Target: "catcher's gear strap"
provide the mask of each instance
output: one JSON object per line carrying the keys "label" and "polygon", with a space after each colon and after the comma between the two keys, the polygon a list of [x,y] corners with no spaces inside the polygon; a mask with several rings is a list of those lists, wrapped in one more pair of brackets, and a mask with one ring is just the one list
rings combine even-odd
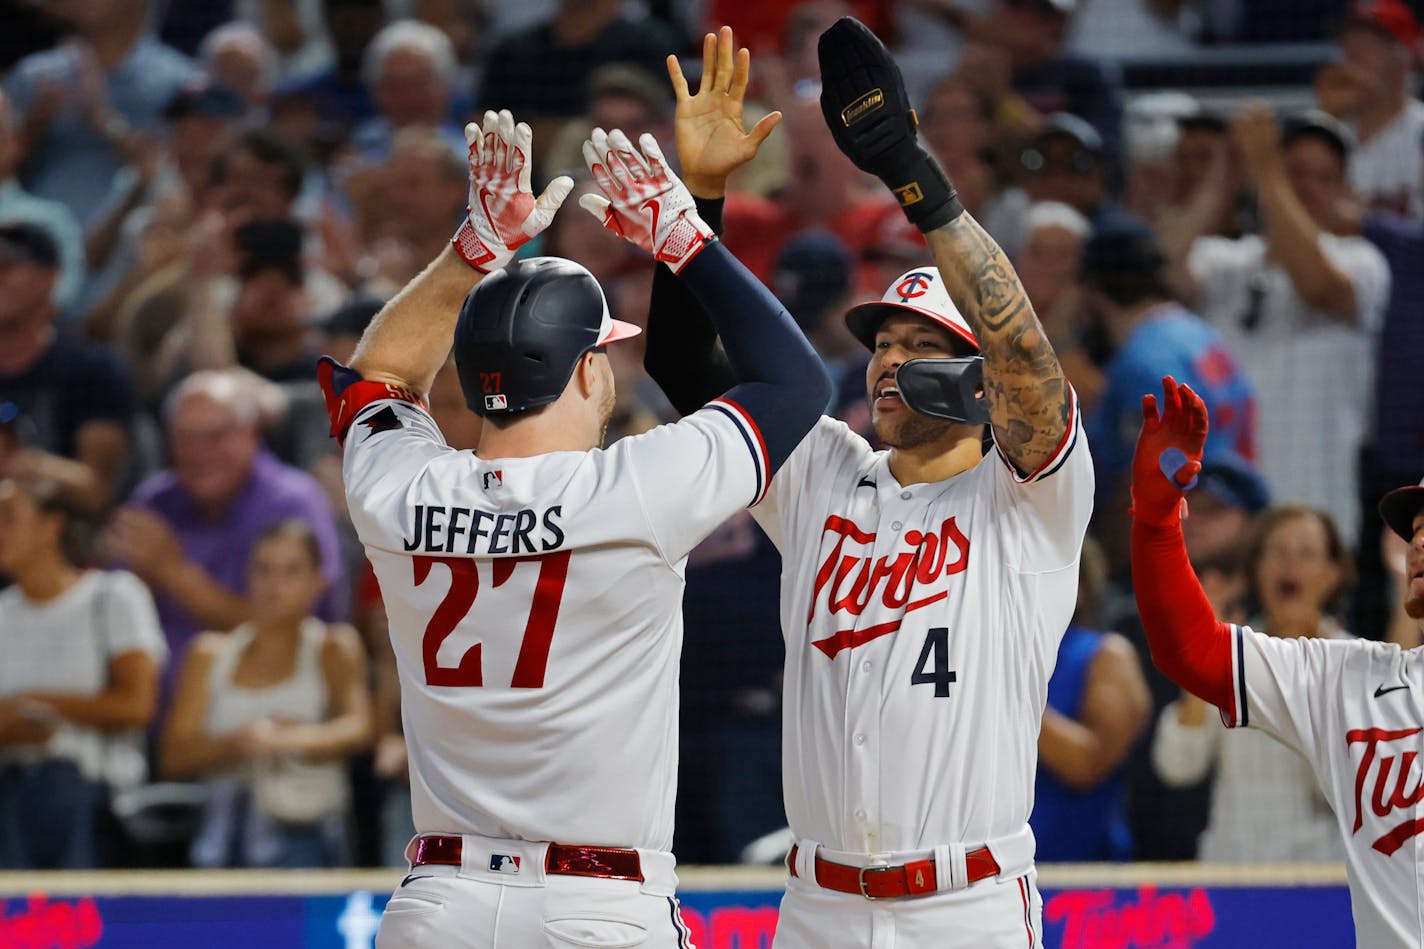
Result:
{"label": "catcher's gear strap", "polygon": [[1132,576],[1136,599],[1154,664],[1177,685],[1228,713],[1236,712],[1233,700],[1231,646],[1231,626],[1216,620],[1213,608],[1190,565],[1179,520],[1160,525],[1137,520],[1133,522],[1131,542]]}
{"label": "catcher's gear strap", "polygon": [[831,379],[820,359],[784,307],[720,242],[713,242],[687,264],[679,274],[718,329],[733,373],[740,382],[723,395],[744,410],[764,440],[768,480],[812,427],[832,397]]}
{"label": "catcher's gear strap", "polygon": [[319,360],[317,375],[331,423],[330,435],[343,445],[346,433],[355,418],[367,405],[380,400],[395,399],[408,402],[423,409],[427,408],[425,400],[421,395],[407,388],[393,384],[364,380],[356,371],[337,362],[327,355]]}
{"label": "catcher's gear strap", "polygon": [[918,143],[916,131],[918,120],[910,104],[899,68],[886,47],[869,29],[853,17],[843,17],[822,34],[817,45],[822,85],[820,101],[823,116],[840,150],[859,168],[879,177],[896,197],[908,219],[923,231],[932,231],[957,218],[965,210],[940,163]]}
{"label": "catcher's gear strap", "polygon": [[[680,415],[689,415],[735,385],[738,381],[725,356],[718,348],[716,329],[687,284],[662,263],[655,270],[650,301],[644,364],[649,375],[659,386]],[[699,215],[718,234],[722,233],[723,199],[694,198]]]}

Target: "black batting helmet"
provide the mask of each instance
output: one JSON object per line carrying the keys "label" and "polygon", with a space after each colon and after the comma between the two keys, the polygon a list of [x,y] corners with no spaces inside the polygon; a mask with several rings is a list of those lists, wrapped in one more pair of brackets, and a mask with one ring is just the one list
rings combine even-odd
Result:
{"label": "black batting helmet", "polygon": [[455,329],[454,350],[457,370],[468,408],[482,416],[510,415],[550,404],[561,396],[579,359],[590,350],[639,334],[639,327],[611,318],[601,287],[591,273],[575,262],[555,257],[538,257],[514,262],[481,281],[466,298]]}

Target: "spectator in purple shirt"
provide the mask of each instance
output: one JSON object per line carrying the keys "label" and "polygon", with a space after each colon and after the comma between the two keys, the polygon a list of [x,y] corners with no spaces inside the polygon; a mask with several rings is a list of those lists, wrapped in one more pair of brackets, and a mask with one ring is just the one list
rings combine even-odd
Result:
{"label": "spectator in purple shirt", "polygon": [[[246,590],[246,571],[253,545],[269,525],[294,518],[311,526],[319,544],[326,587],[315,612],[323,621],[343,620],[347,601],[336,524],[328,500],[313,476],[282,463],[266,451],[261,440],[258,402],[239,372],[210,370],[192,374],[175,389],[164,408],[173,466],[142,481],[107,532],[108,550],[154,590],[165,638],[176,661],[199,630],[229,630],[250,618]],[[171,692],[171,671],[164,684],[165,699]]]}

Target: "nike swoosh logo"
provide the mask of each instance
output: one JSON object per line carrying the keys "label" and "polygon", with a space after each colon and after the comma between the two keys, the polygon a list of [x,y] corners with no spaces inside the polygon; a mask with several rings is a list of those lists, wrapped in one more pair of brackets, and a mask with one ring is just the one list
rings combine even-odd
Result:
{"label": "nike swoosh logo", "polygon": [[859,480],[856,488],[863,487],[877,488],[877,484],[875,481],[864,477]]}
{"label": "nike swoosh logo", "polygon": [[1386,689],[1382,683],[1376,689],[1373,696],[1378,699],[1387,694],[1396,691],[1410,688],[1407,684],[1392,686]]}

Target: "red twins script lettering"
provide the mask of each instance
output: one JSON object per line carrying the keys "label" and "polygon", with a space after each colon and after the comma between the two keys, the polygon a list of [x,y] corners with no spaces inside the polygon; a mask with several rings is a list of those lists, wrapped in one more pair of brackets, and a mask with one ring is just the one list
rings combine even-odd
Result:
{"label": "red twins script lettering", "polygon": [[[958,528],[954,516],[944,521],[938,534],[907,530],[902,539],[911,549],[874,559],[855,549],[846,551],[847,542],[872,550],[877,534],[862,530],[851,520],[833,514],[826,521],[822,530],[837,537],[817,571],[808,624],[822,605],[821,592],[826,590],[825,609],[833,617],[845,612],[853,618],[850,626],[812,644],[833,659],[841,650],[855,647],[898,630],[903,620],[903,615],[948,597],[946,589],[912,600],[916,585],[929,586],[942,578],[965,571],[970,541]],[[898,618],[863,628],[856,628],[856,620],[878,598],[885,608],[900,611]],[[952,547],[958,552],[955,560],[948,562],[947,551]]]}
{"label": "red twins script lettering", "polygon": [[[1413,750],[1404,751],[1398,758],[1389,752],[1388,743],[1416,735],[1422,729],[1383,730],[1385,729],[1353,729],[1346,734],[1347,745],[1365,742],[1364,754],[1358,766],[1355,784],[1356,813],[1352,833],[1357,833],[1363,825],[1363,796],[1371,769],[1378,762],[1370,803],[1374,814],[1381,819],[1387,818],[1396,810],[1407,811],[1424,798],[1424,778],[1414,766],[1418,754]],[[1410,838],[1424,831],[1424,819],[1409,819],[1395,827],[1373,842],[1373,848],[1390,857]],[[1412,778],[1413,789],[1406,789]],[[1393,790],[1389,787],[1393,775]]]}

